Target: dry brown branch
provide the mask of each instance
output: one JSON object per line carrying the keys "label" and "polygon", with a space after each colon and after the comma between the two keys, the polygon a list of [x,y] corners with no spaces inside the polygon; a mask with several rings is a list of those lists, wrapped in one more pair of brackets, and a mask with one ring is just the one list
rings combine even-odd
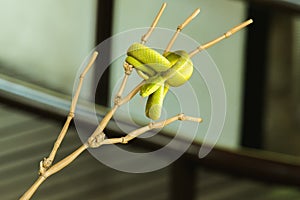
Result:
{"label": "dry brown branch", "polygon": [[20,198],[20,200],[27,200],[31,198],[32,196],[43,182],[50,176],[56,173],[68,165],[80,155],[83,151],[87,149],[87,147],[86,145],[82,145],[82,146],[65,158],[52,166],[44,171],[42,174],[40,174],[38,178],[33,184]]}
{"label": "dry brown branch", "polygon": [[48,158],[44,158],[43,162],[42,160],[41,162],[40,169],[40,173],[42,173],[48,168],[51,166],[57,152],[66,134],[70,124],[71,120],[74,118],[75,114],[76,105],[78,100],[79,96],[82,86],[84,78],[86,74],[92,66],[96,59],[98,55],[98,52],[95,51],[83,71],[79,78],[79,82],[74,96],[71,103],[70,110],[65,123],[57,139],[54,144],[53,148]]}
{"label": "dry brown branch", "polygon": [[159,11],[154,20],[148,31],[145,35],[143,35],[141,39],[141,43],[144,44],[146,43],[149,37],[152,33],[158,22],[163,12],[166,7],[167,3],[163,3],[160,10]]}
{"label": "dry brown branch", "polygon": [[[124,78],[119,90],[115,99],[115,104],[113,108],[108,112],[102,120],[99,125],[94,132],[90,137],[87,142],[71,154],[62,160],[51,166],[52,161],[48,167],[45,167],[43,160],[40,164],[39,176],[35,183],[24,193],[20,200],[25,200],[30,199],[35,192],[42,183],[50,176],[56,173],[61,170],[68,165],[75,159],[85,150],[89,147],[94,147],[96,143],[103,141],[105,137],[103,131],[114,114],[118,107],[126,103],[136,95],[142,85],[143,85],[144,81],[143,81],[132,90],[125,98],[121,98],[123,92],[129,75],[130,75],[133,67],[125,63],[124,66],[125,73]],[[80,81],[76,92],[72,101],[72,105],[69,113],[74,113],[69,117],[68,115],[67,121],[62,130],[58,138],[50,155],[53,155],[51,162],[53,159],[61,142],[63,139],[68,129],[70,122],[74,116],[75,107],[78,100],[79,94],[82,84],[85,75],[92,65],[97,57],[98,53],[94,53],[89,63],[82,74],[80,76]]]}
{"label": "dry brown branch", "polygon": [[196,118],[182,114],[179,114],[175,116],[162,121],[149,123],[148,125],[135,130],[129,133],[125,136],[124,137],[116,138],[106,139],[99,143],[99,146],[106,144],[113,144],[120,143],[125,144],[129,142],[131,140],[143,134],[144,133],[153,129],[159,129],[164,127],[175,121],[179,120],[182,121],[191,121],[200,123],[202,122],[202,118]]}
{"label": "dry brown branch", "polygon": [[[108,112],[99,125],[95,131],[90,137],[86,143],[80,147],[75,151],[68,156],[63,159],[52,166],[42,171],[40,171],[40,175],[36,181],[23,195],[19,200],[25,200],[30,199],[35,192],[42,183],[49,177],[54,174],[58,172],[75,160],[80,154],[88,148],[97,148],[105,144],[126,143],[144,133],[150,130],[154,129],[161,128],[177,120],[187,120],[201,123],[202,119],[200,118],[195,118],[181,114],[171,118],[158,122],[151,123],[143,127],[133,131],[123,137],[119,138],[105,139],[105,135],[102,130],[104,129],[116,110],[119,106],[127,102],[138,92],[140,88],[143,84],[143,81],[129,93],[123,100],[120,96],[115,96],[121,100],[116,102],[114,107]],[[125,76],[119,90],[117,94],[122,95],[127,78],[125,77],[129,75],[125,71]]]}
{"label": "dry brown branch", "polygon": [[[79,82],[74,96],[72,100],[69,113],[66,121],[57,139],[54,144],[53,148],[48,158],[44,158],[44,160],[40,162],[40,166],[39,173],[40,175],[36,182],[28,189],[20,199],[30,199],[41,183],[46,179],[48,174],[55,169],[57,169],[57,165],[55,165],[51,167],[52,164],[56,154],[66,134],[69,127],[71,121],[74,117],[75,115],[75,111],[79,96],[86,73],[87,73],[94,63],[99,53],[95,51],[92,55],[88,63],[85,67],[79,78]],[[80,153],[75,157],[71,154],[68,160],[72,157],[76,158]]]}
{"label": "dry brown branch", "polygon": [[[23,200],[29,200],[39,187],[47,178],[63,169],[71,163],[84,151],[89,148],[97,148],[103,145],[106,145],[120,143],[125,144],[144,133],[153,129],[158,129],[163,127],[178,120],[183,121],[191,121],[199,123],[203,120],[200,118],[191,117],[183,114],[179,114],[175,116],[162,121],[149,123],[148,125],[137,129],[120,138],[107,138],[103,131],[119,107],[128,102],[137,94],[145,83],[145,81],[143,81],[135,87],[124,97],[122,97],[128,79],[134,67],[125,62],[123,66],[125,73],[123,80],[114,100],[114,105],[101,121],[98,126],[85,143],[65,158],[52,165],[56,154],[67,132],[71,121],[74,117],[75,110],[85,76],[97,58],[98,52],[94,52],[79,78],[79,82],[70,106],[70,110],[65,123],[58,137],[48,158],[45,158],[40,164],[39,176],[33,184],[23,195],[20,199]],[[249,20],[235,27],[220,37],[196,49],[189,54],[191,57],[202,50],[207,48],[228,37],[253,22]],[[179,25],[176,32],[167,46],[166,51],[169,51],[173,44],[179,33],[200,11],[200,9],[196,9],[181,25]],[[147,33],[141,38],[141,43],[145,43],[155,28],[166,6],[165,2],[159,11]]]}
{"label": "dry brown branch", "polygon": [[183,23],[178,26],[176,31],[171,39],[164,52],[164,53],[169,52],[175,41],[179,34],[184,28],[186,26],[200,13],[200,8],[199,8],[195,10]]}
{"label": "dry brown branch", "polygon": [[222,40],[227,38],[229,37],[240,30],[244,28],[250,24],[254,22],[252,21],[254,20],[250,19],[242,23],[231,29],[221,36],[205,44],[198,47],[194,50],[189,53],[189,56],[192,57],[203,50],[208,48],[214,45]]}

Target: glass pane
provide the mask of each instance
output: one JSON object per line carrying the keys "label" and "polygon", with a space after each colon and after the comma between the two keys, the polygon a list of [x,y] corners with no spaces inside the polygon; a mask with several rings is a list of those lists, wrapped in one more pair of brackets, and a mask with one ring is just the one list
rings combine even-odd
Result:
{"label": "glass pane", "polygon": [[[201,7],[200,15],[188,25],[182,32],[195,40],[199,43],[203,44],[219,36],[229,29],[245,20],[246,10],[246,4],[242,1],[229,1],[225,0],[213,1],[210,0],[194,1],[171,0],[167,1],[168,5],[164,12],[157,26],[161,27],[176,30],[177,26],[193,12],[196,8]],[[224,129],[218,141],[218,145],[223,145],[229,147],[238,147],[239,139],[240,116],[241,110],[241,98],[244,46],[245,30],[235,35],[227,41],[225,41],[208,50],[208,52],[220,71],[225,85],[227,98],[227,119],[225,123]],[[132,29],[150,26],[154,17],[161,6],[162,1],[133,0],[126,1],[116,0],[114,11],[114,21],[113,28],[114,34],[124,31]],[[197,137],[197,141],[202,141],[205,133],[209,125],[211,115],[211,105],[209,93],[207,91],[207,87],[201,78],[199,79],[193,75],[190,82],[196,89],[197,98],[202,106],[201,111],[201,115],[204,119],[203,123],[199,126]],[[172,94],[168,94],[165,106],[169,118],[175,113],[169,114],[179,106],[178,103]],[[123,74],[120,60],[119,66],[112,67],[111,92]],[[136,96],[136,102],[130,111],[134,112],[139,111],[136,115],[140,119],[144,117],[144,100]],[[190,98],[180,99],[180,105],[187,105],[189,108],[181,111],[188,115],[189,110],[193,110],[194,106],[189,103]],[[167,38],[160,38],[164,45],[171,37],[171,34]],[[179,47],[178,40],[173,49],[177,50],[183,47],[184,43]],[[149,39],[148,45],[155,43],[153,35]],[[196,66],[201,69],[209,70],[209,66]],[[139,42],[142,34],[135,39],[135,42]],[[183,49],[188,52],[193,49]],[[135,8],[144,8],[143,11]],[[137,105],[143,108],[138,110]],[[189,129],[183,131],[188,133]],[[179,87],[178,88],[179,92],[182,92]],[[114,93],[109,96],[114,97]],[[124,55],[126,50],[124,48]]]}
{"label": "glass pane", "polygon": [[94,45],[96,13],[96,0],[85,1],[59,0],[29,0],[25,1],[13,0],[2,0],[0,3],[0,25],[1,29],[0,34],[0,73],[8,75],[51,89],[68,94],[72,93],[73,84],[76,72],[86,55],[90,52]]}

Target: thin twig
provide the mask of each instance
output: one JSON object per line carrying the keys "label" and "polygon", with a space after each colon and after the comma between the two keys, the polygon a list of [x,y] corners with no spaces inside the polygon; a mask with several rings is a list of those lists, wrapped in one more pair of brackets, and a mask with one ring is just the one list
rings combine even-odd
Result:
{"label": "thin twig", "polygon": [[20,200],[29,200],[39,187],[47,178],[61,170],[68,165],[78,157],[83,151],[87,149],[87,145],[83,145],[80,147],[68,156],[49,168],[42,174],[40,174],[40,175],[33,185],[20,197]]}
{"label": "thin twig", "polygon": [[153,22],[148,31],[145,35],[143,35],[141,39],[141,43],[144,44],[146,43],[149,37],[152,33],[158,22],[163,12],[166,7],[167,3],[163,3],[160,9]]}
{"label": "thin twig", "polygon": [[[121,143],[125,144],[144,133],[150,130],[155,129],[162,128],[165,126],[178,120],[185,121],[202,122],[202,118],[197,118],[189,116],[185,116],[184,114],[178,114],[178,115],[162,121],[158,122],[149,123],[148,125],[135,130],[131,132],[124,137],[117,138],[105,139],[99,141],[98,144],[93,144],[95,145],[91,147],[93,148],[97,148],[103,145]],[[30,199],[35,192],[42,183],[49,177],[54,174],[58,172],[70,164],[84,151],[89,147],[87,142],[85,144],[80,147],[68,156],[49,168],[45,173],[40,175],[38,179],[36,181],[30,188],[20,199],[21,200],[26,200]]]}
{"label": "thin twig", "polygon": [[[40,170],[40,175],[36,182],[26,191],[20,199],[21,200],[26,200],[30,199],[35,192],[42,183],[50,176],[56,173],[61,170],[68,165],[74,160],[85,150],[89,147],[93,147],[93,143],[101,141],[103,141],[105,136],[103,132],[102,132],[113,115],[119,106],[129,101],[139,90],[142,85],[143,84],[139,84],[136,88],[131,91],[125,98],[125,100],[121,98],[119,102],[115,100],[115,106],[108,112],[94,132],[90,137],[87,142],[71,154],[65,158],[54,165],[50,167],[43,170]],[[125,71],[125,75],[122,83],[118,92],[117,93],[117,97],[122,95],[127,79],[130,74],[132,70],[132,68],[125,63],[124,66]],[[84,77],[85,73],[84,75],[79,77],[85,78]],[[99,140],[98,141],[99,137],[103,138]]]}
{"label": "thin twig", "polygon": [[[84,151],[89,148],[95,148],[107,144],[126,143],[146,132],[153,129],[163,128],[165,126],[178,120],[185,121],[202,122],[202,119],[188,116],[181,114],[175,116],[159,122],[154,122],[150,123],[146,126],[137,129],[127,134],[126,136],[118,138],[106,138],[106,137],[103,131],[118,108],[132,99],[138,92],[145,83],[145,81],[143,81],[139,84],[128,94],[123,99],[122,97],[128,78],[132,71],[133,67],[127,63],[124,63],[125,74],[121,85],[114,100],[114,106],[104,117],[101,121],[98,126],[85,143],[72,153],[52,166],[52,164],[58,149],[69,127],[71,120],[73,119],[76,106],[82,86],[84,78],[86,74],[96,60],[98,53],[95,51],[89,62],[80,76],[79,84],[78,85],[70,107],[70,111],[64,126],[60,133],[48,158],[40,163],[40,175],[33,185],[26,191],[20,199],[23,200],[29,200],[39,187],[47,178],[63,169],[71,163]],[[204,45],[199,47],[190,53],[189,56],[191,57],[202,50],[210,47],[220,41],[228,37],[250,24],[253,20],[249,20],[233,28],[222,36]],[[166,52],[170,50],[176,38],[181,30],[199,13],[200,9],[196,9],[181,25],[179,25],[176,32],[166,48]],[[156,26],[166,6],[165,2],[161,8],[148,31],[142,38],[142,44],[144,44],[147,40]]]}
{"label": "thin twig", "polygon": [[179,34],[184,28],[186,26],[200,13],[200,8],[199,8],[195,10],[183,23],[178,26],[176,31],[171,39],[164,52],[164,53],[169,52],[175,41]]}
{"label": "thin twig", "polygon": [[227,38],[231,36],[233,34],[247,26],[252,23],[253,23],[253,20],[251,19],[248,20],[235,27],[231,29],[221,36],[205,44],[198,47],[194,50],[189,53],[189,56],[192,57],[196,54],[202,51],[203,50],[208,48],[214,45],[222,40]]}
{"label": "thin twig", "polygon": [[99,135],[103,134],[103,131],[114,114],[119,107],[124,104],[131,100],[138,92],[145,81],[143,81],[139,84],[125,97],[124,98],[118,97],[118,99],[115,99],[115,103],[113,107],[104,117],[101,121],[100,123],[89,139],[88,143],[90,144],[88,145],[92,145],[92,143],[94,143],[96,138],[100,136]]}
{"label": "thin twig", "polygon": [[66,134],[69,127],[71,121],[74,117],[74,115],[77,103],[79,96],[83,83],[84,78],[86,74],[92,66],[94,63],[98,55],[98,53],[99,52],[95,51],[90,59],[88,63],[85,67],[83,72],[82,73],[79,78],[79,82],[74,96],[72,100],[69,113],[65,123],[57,139],[54,144],[53,148],[48,158],[44,158],[44,159],[40,168],[40,173],[43,173],[46,169],[50,167],[61,144]]}
{"label": "thin twig", "polygon": [[183,114],[179,114],[175,116],[162,121],[149,123],[148,125],[135,130],[129,133],[125,136],[124,137],[116,138],[105,139],[101,142],[99,142],[98,146],[94,146],[96,147],[100,147],[101,145],[108,144],[112,144],[121,143],[125,144],[132,140],[133,139],[143,134],[144,133],[153,129],[159,129],[164,127],[175,121],[179,120],[184,121],[191,121],[200,123],[202,122],[202,118],[197,118],[189,116],[187,116]]}
{"label": "thin twig", "polygon": [[[79,78],[79,82],[73,98],[71,104],[69,113],[66,121],[57,139],[54,144],[53,148],[48,158],[44,158],[44,159],[40,164],[40,168],[39,173],[40,175],[36,182],[26,191],[20,199],[30,199],[31,197],[35,192],[39,186],[39,185],[43,183],[46,178],[47,178],[49,173],[55,169],[57,169],[57,164],[51,167],[52,164],[60,145],[64,138],[66,134],[69,127],[71,121],[74,117],[74,115],[79,96],[83,83],[86,74],[90,69],[94,63],[98,55],[98,51],[95,51],[90,59],[88,63],[85,67]],[[76,158],[79,154],[75,157],[73,156],[79,151],[75,151],[74,154],[70,154],[69,161],[71,157],[72,157]],[[61,160],[59,163],[63,163]]]}
{"label": "thin twig", "polygon": [[128,78],[132,71],[133,70],[133,66],[131,65],[126,62],[123,65],[123,66],[125,73],[123,80],[118,92],[117,91],[116,98],[120,98],[122,95],[124,91]]}
{"label": "thin twig", "polygon": [[[145,44],[155,28],[156,27],[159,20],[163,12],[166,7],[167,3],[163,3],[159,11],[153,21],[151,25],[146,34],[144,34],[141,38],[141,44]],[[146,76],[141,70],[137,69],[136,68],[137,73],[141,75],[139,76]]]}

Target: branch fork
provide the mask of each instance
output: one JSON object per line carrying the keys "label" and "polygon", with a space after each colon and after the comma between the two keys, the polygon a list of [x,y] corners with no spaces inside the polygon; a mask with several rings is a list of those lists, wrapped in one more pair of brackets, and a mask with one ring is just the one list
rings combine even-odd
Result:
{"label": "branch fork", "polygon": [[[66,134],[72,119],[74,119],[76,106],[85,76],[94,63],[98,55],[98,52],[94,52],[79,78],[79,82],[74,96],[71,103],[70,110],[64,125],[55,142],[52,150],[48,157],[43,159],[40,163],[39,176],[37,180],[33,184],[20,198],[20,200],[29,200],[42,183],[50,176],[58,172],[70,164],[84,151],[89,148],[97,148],[103,145],[116,144],[118,143],[125,144],[144,133],[150,130],[163,128],[165,126],[176,121],[190,121],[199,123],[202,122],[202,118],[193,117],[185,115],[182,113],[168,119],[156,122],[152,122],[145,126],[137,129],[120,138],[107,138],[103,131],[118,108],[132,99],[140,90],[145,83],[145,81],[143,81],[139,84],[126,96],[122,98],[123,93],[129,76],[133,70],[133,66],[125,62],[123,66],[125,74],[121,85],[114,100],[114,105],[108,113],[104,117],[98,126],[85,143],[65,158],[52,165],[58,150]],[[197,53],[207,48],[228,37],[253,22],[249,20],[235,27],[220,37],[206,44],[196,48],[196,49],[189,53],[189,57],[193,57]],[[177,30],[171,39],[164,52],[168,52],[171,48],[180,31],[197,16],[201,9],[196,9],[184,22],[177,27]],[[158,22],[166,6],[165,2],[159,11],[147,33],[141,37],[141,42],[142,44],[146,43]]]}
{"label": "branch fork", "polygon": [[50,176],[58,172],[75,160],[83,151],[89,148],[98,148],[103,145],[116,144],[118,143],[125,144],[142,134],[150,130],[155,129],[161,128],[177,120],[187,120],[201,122],[202,120],[201,118],[197,118],[195,121],[194,118],[181,114],[159,122],[152,122],[145,126],[137,129],[127,134],[126,136],[118,138],[107,138],[103,131],[114,114],[116,112],[117,108],[131,100],[138,92],[145,81],[143,81],[139,84],[126,96],[122,99],[122,95],[128,79],[128,76],[132,73],[133,67],[127,63],[124,63],[124,68],[125,74],[121,85],[114,100],[114,106],[104,117],[96,129],[93,133],[84,144],[68,156],[60,161],[53,165],[52,166],[53,161],[62,141],[66,134],[71,121],[75,116],[74,112],[78,99],[84,77],[88,70],[94,63],[99,52],[94,52],[94,53],[89,63],[80,77],[80,79],[77,90],[72,100],[71,108],[64,126],[58,137],[48,158],[45,158],[40,162],[39,177],[36,181],[23,195],[20,200],[30,199],[35,192],[42,183]]}

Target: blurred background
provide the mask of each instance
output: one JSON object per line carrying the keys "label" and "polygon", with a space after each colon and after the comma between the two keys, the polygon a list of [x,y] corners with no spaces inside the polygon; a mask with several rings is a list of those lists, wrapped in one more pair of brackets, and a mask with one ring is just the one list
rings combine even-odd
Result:
{"label": "blurred background", "polygon": [[[0,137],[0,189],[1,199],[15,199],[21,195],[35,179],[37,175],[39,161],[48,154],[67,114],[78,70],[86,57],[96,45],[113,35],[131,29],[149,26],[163,2],[169,3],[157,26],[175,30],[184,19],[197,8],[201,7],[201,14],[182,31],[202,45],[249,18],[255,20],[253,24],[230,38],[207,50],[222,75],[227,95],[227,111],[225,125],[217,145],[208,157],[200,160],[197,156],[197,151],[190,150],[179,160],[164,169],[145,174],[129,174],[111,169],[99,162],[86,152],[68,168],[47,180],[37,192],[33,199],[203,199],[300,199],[300,111],[300,2],[296,0],[192,0],[182,1],[178,0],[154,1],[139,0],[87,1],[29,0],[25,1],[9,0],[0,0]],[[85,81],[81,99],[85,101],[96,101],[100,115],[103,109],[111,104],[113,89],[124,72],[115,65],[106,70],[98,85],[94,85],[95,73],[89,73]],[[197,94],[204,106],[202,116],[205,120],[210,118],[210,100],[208,95],[201,93],[206,87],[201,80],[193,78],[190,83],[200,88]],[[73,125],[59,154],[58,159],[65,156],[81,143]],[[140,139],[130,144],[128,148],[141,151],[151,151],[160,145],[158,136],[152,140]],[[208,123],[205,122],[199,129],[193,148],[200,149]],[[96,99],[91,99],[91,93],[95,88],[97,92]],[[182,99],[180,103],[188,105],[189,101]],[[161,137],[172,137],[172,134],[162,135]],[[112,134],[120,134],[112,130]],[[169,108],[175,105],[170,103]]]}

